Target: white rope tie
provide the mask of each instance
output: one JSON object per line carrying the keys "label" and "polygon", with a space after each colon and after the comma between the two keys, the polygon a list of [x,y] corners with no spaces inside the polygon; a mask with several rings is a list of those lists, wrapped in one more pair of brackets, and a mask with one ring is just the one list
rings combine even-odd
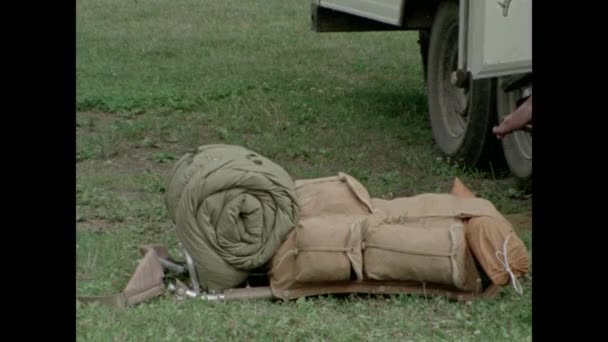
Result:
{"label": "white rope tie", "polygon": [[518,294],[523,294],[523,289],[521,284],[510,268],[508,261],[507,252],[507,245],[510,237],[512,233],[509,233],[503,245],[503,251],[496,251],[496,256],[500,263],[505,267],[505,271],[508,273],[511,280],[512,285]]}

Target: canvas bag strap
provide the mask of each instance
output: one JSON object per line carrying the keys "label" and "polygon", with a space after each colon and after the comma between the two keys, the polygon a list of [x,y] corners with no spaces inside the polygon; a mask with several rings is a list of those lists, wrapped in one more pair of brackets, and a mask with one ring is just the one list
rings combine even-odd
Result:
{"label": "canvas bag strap", "polygon": [[164,276],[163,266],[159,260],[161,256],[167,259],[168,255],[166,248],[161,245],[146,245],[140,247],[140,251],[143,255],[125,289],[120,293],[114,295],[100,296],[77,296],[77,300],[84,304],[95,303],[106,304],[118,308],[122,308],[142,302],[159,296],[164,293],[165,288],[163,280]]}

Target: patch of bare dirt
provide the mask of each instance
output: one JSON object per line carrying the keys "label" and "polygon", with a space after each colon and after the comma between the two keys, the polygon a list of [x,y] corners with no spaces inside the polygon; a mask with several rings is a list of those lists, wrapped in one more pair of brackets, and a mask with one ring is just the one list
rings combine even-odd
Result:
{"label": "patch of bare dirt", "polygon": [[117,115],[111,113],[97,112],[77,112],[77,121],[76,128],[79,134],[88,134],[98,132],[109,126],[114,122],[120,119]]}

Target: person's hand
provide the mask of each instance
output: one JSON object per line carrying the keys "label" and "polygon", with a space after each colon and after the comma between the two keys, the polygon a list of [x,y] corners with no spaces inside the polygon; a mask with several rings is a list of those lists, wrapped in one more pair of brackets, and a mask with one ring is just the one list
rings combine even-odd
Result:
{"label": "person's hand", "polygon": [[502,123],[497,126],[493,127],[492,131],[499,140],[503,138],[514,131],[521,129],[529,123],[532,119],[532,97],[530,96],[523,104],[519,106],[516,110],[505,117]]}

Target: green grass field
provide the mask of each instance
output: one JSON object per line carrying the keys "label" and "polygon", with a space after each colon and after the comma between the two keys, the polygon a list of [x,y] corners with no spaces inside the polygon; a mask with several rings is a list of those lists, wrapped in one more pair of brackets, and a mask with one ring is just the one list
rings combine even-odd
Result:
{"label": "green grass field", "polygon": [[[177,254],[175,233],[162,201],[168,174],[177,157],[197,146],[214,143],[238,144],[263,154],[285,168],[294,179],[329,176],[341,171],[360,179],[374,197],[409,196],[426,192],[448,192],[455,175],[482,197],[489,199],[513,222],[523,240],[531,247],[531,200],[525,196],[527,186],[497,170],[489,173],[466,170],[446,163],[434,145],[429,123],[416,32],[316,33],[310,30],[310,0],[223,1],[163,0],[77,0],[77,215],[76,220],[77,288],[80,295],[98,295],[120,292],[126,285],[139,257],[137,246],[143,243],[165,243]],[[99,305],[77,306],[77,336],[79,340],[107,341],[274,340],[524,341],[531,340],[531,273],[522,280],[525,292],[522,297],[506,286],[495,300],[456,304],[441,298],[383,297],[314,298],[290,302],[257,301],[216,303],[176,301],[169,296],[121,311]]]}

